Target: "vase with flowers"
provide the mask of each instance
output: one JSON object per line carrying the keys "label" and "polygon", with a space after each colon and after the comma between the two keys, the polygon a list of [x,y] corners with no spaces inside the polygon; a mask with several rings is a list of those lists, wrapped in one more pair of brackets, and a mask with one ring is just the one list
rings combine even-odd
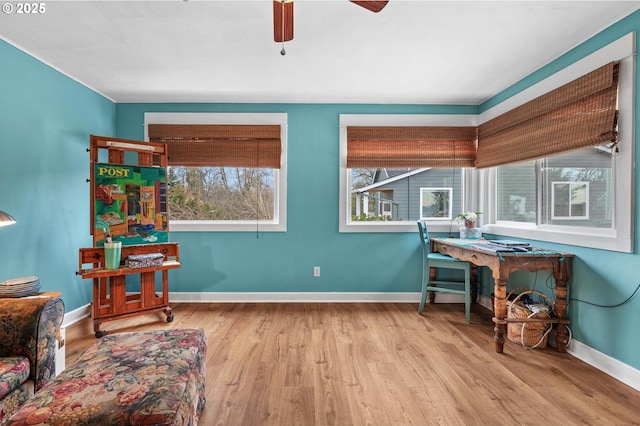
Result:
{"label": "vase with flowers", "polygon": [[460,223],[465,225],[459,229],[460,233],[460,238],[465,239],[479,239],[482,235],[481,228],[476,227],[479,215],[481,215],[481,212],[474,212],[468,211],[468,212],[460,214],[456,217],[456,221]]}

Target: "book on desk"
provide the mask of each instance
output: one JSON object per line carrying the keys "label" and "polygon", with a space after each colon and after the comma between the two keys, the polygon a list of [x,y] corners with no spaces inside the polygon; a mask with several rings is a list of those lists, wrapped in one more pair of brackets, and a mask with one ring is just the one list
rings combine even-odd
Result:
{"label": "book on desk", "polygon": [[514,240],[487,240],[492,243],[501,245],[507,247],[521,247],[530,249],[531,248],[531,244],[526,242]]}
{"label": "book on desk", "polygon": [[485,240],[467,244],[468,247],[473,248],[484,250],[492,252],[528,252],[533,249],[529,243],[511,240]]}

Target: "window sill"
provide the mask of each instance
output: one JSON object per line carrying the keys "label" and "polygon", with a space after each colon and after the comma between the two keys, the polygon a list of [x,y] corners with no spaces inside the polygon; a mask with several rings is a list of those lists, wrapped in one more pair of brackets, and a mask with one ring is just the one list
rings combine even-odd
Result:
{"label": "window sill", "polygon": [[170,231],[173,232],[257,232],[287,232],[286,224],[271,222],[241,221],[213,221],[197,220],[193,221],[179,220],[172,220],[170,223]]}
{"label": "window sill", "polygon": [[489,224],[483,226],[483,233],[497,235],[505,237],[516,238],[591,248],[623,252],[632,252],[633,248],[633,243],[631,238],[618,235],[615,230],[609,229],[580,228],[576,227],[540,226],[533,224],[524,224],[520,223],[516,224],[501,223],[499,224]]}
{"label": "window sill", "polygon": [[[417,221],[395,222],[364,222],[350,222],[346,224],[340,224],[340,233],[398,233],[417,232]],[[430,234],[437,233],[455,233],[457,234],[461,225],[448,222],[427,222],[427,227]]]}

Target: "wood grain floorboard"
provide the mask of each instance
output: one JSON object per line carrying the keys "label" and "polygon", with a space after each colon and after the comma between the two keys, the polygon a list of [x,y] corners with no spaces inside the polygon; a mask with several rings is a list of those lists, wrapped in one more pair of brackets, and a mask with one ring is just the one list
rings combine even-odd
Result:
{"label": "wood grain floorboard", "polygon": [[[159,313],[103,323],[102,328],[111,333],[170,328],[203,328],[207,333],[206,382],[207,402],[199,420],[202,426],[221,425],[302,425],[306,426],[365,425],[640,425],[640,393],[570,355],[558,353],[554,349],[528,350],[508,341],[503,354],[494,353],[493,326],[489,311],[475,305],[472,311],[472,324],[465,323],[462,305],[439,304],[426,306],[424,317],[417,315],[417,304],[391,303],[298,303],[232,304],[187,303],[172,305],[175,320],[168,324]],[[66,363],[71,364],[94,340],[91,318],[87,318],[66,328]]]}

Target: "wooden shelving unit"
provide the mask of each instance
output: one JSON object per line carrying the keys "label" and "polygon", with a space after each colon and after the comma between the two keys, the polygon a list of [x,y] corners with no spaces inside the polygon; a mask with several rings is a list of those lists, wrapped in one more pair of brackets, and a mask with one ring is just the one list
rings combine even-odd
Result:
{"label": "wooden shelving unit", "polygon": [[[77,274],[86,279],[93,279],[93,293],[92,314],[95,336],[99,338],[106,333],[100,330],[101,323],[119,319],[162,311],[166,315],[167,323],[173,321],[173,314],[169,305],[168,294],[168,270],[180,267],[179,243],[163,243],[157,244],[122,246],[122,260],[120,268],[111,270],[104,268],[105,259],[103,247],[88,248],[81,248],[79,252],[79,266]],[[159,253],[164,256],[163,265],[141,268],[130,268],[123,263],[129,255]],[[126,277],[134,274],[139,275],[139,291],[127,291],[127,282]],[[157,288],[157,274],[161,275],[161,288]]]}

